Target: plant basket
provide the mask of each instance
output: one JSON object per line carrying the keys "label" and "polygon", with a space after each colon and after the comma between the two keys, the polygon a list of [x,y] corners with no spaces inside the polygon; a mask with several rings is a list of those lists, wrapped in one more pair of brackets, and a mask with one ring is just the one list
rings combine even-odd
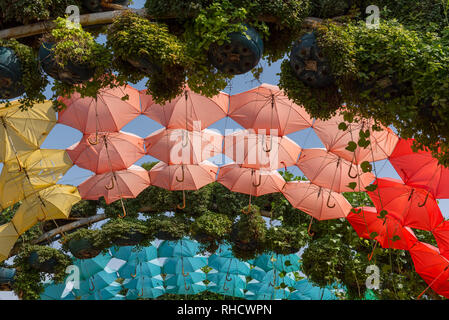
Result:
{"label": "plant basket", "polygon": [[213,66],[215,67],[220,71],[232,75],[243,74],[256,67],[263,55],[263,42],[261,37],[257,31],[253,28],[246,25],[248,31],[242,32],[233,32],[228,35],[229,42],[222,44],[224,45],[212,44],[209,50],[209,59]]}
{"label": "plant basket", "polygon": [[49,75],[55,79],[71,85],[81,83],[86,81],[93,77],[95,73],[95,68],[85,65],[75,64],[69,61],[65,67],[63,68],[60,67],[55,58],[54,54],[52,50],[54,43],[43,42],[39,49],[39,60],[44,71]]}
{"label": "plant basket", "polygon": [[73,256],[74,256],[79,259],[88,259],[96,257],[101,251],[100,249],[94,247],[91,242],[87,239],[70,239],[68,245],[69,249]]}
{"label": "plant basket", "polygon": [[45,261],[41,262],[39,260],[39,256],[38,252],[34,251],[32,251],[29,256],[28,259],[30,266],[35,269],[41,272],[43,272],[51,274],[55,273],[55,269],[57,265],[58,262],[57,262],[56,258],[53,257]]}
{"label": "plant basket", "polygon": [[0,286],[13,284],[12,283],[14,282],[14,277],[16,273],[16,270],[13,268],[0,268]]}
{"label": "plant basket", "polygon": [[23,94],[25,89],[21,84],[22,75],[22,71],[21,64],[19,59],[15,53],[11,48],[4,47],[0,47],[0,99],[10,99],[15,98]]}
{"label": "plant basket", "polygon": [[115,240],[115,244],[118,246],[135,246],[139,244],[144,240],[145,236],[143,233],[136,231],[132,231],[127,234],[121,237],[119,237]]}

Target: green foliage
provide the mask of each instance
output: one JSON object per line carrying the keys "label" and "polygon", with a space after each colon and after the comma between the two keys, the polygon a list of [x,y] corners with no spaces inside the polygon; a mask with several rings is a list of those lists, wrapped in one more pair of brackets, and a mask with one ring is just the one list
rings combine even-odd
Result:
{"label": "green foliage", "polygon": [[173,241],[182,239],[184,237],[189,235],[190,225],[189,221],[178,216],[174,216],[170,217],[162,215],[157,215],[159,216],[154,216],[147,220],[147,225],[150,233],[153,234],[157,238],[164,240],[169,240]]}
{"label": "green foliage", "polygon": [[101,231],[97,229],[79,228],[73,232],[64,236],[64,240],[62,244],[62,249],[67,252],[71,251],[70,250],[71,241],[86,240],[91,248],[94,250],[98,250],[100,251],[105,248],[101,246],[105,243],[105,240],[101,237],[102,235]]}
{"label": "green foliage", "polygon": [[[135,82],[142,79],[144,76],[148,76],[147,87],[147,93],[152,95],[154,101],[158,102],[162,102],[170,100],[182,93],[185,79],[185,73],[184,66],[187,62],[185,45],[175,36],[168,32],[168,28],[165,24],[152,22],[135,14],[128,12],[115,19],[113,23],[108,30],[108,45],[114,52],[116,61],[115,65],[119,71],[119,77],[123,77],[127,81]],[[147,69],[139,70],[137,67],[142,63]],[[125,63],[129,64],[124,68],[119,67]]]}
{"label": "green foliage", "polygon": [[205,249],[209,252],[213,252],[218,249],[218,245],[228,238],[231,231],[233,221],[226,215],[212,212],[208,212],[195,219],[195,220],[192,224],[191,233],[194,239],[204,245]]}
{"label": "green foliage", "polygon": [[[48,277],[56,283],[63,282],[66,276],[65,270],[71,263],[71,259],[60,251],[50,247],[35,245],[24,245],[14,259],[14,266],[17,271],[13,285],[13,290],[21,299],[28,300],[35,300],[39,298],[44,289],[42,282]],[[39,264],[51,260],[55,260],[55,272],[51,275],[41,272],[30,265],[29,259],[31,252],[36,252]]]}
{"label": "green foliage", "polygon": [[306,245],[308,236],[306,227],[301,228],[295,227],[274,226],[268,229],[266,235],[266,241],[267,249],[274,252],[278,254],[285,254],[285,255],[297,252]]}
{"label": "green foliage", "polygon": [[111,247],[116,247],[120,241],[128,241],[133,240],[133,237],[136,237],[139,242],[136,246],[139,247],[149,246],[154,239],[154,232],[151,232],[145,222],[136,219],[122,218],[124,219],[116,218],[110,220],[101,227],[101,230],[98,238],[101,239],[101,243],[96,244],[98,247],[103,249],[104,251]]}
{"label": "green foliage", "polygon": [[[22,78],[20,82],[23,87],[24,87],[25,91],[24,97],[19,100],[22,109],[26,109],[33,106],[34,104],[45,101],[45,96],[43,92],[48,82],[46,78],[42,73],[40,69],[36,54],[32,48],[20,43],[16,39],[6,40],[0,39],[0,46],[9,48],[13,50],[17,56],[21,64]],[[7,102],[0,99],[0,103]]]}

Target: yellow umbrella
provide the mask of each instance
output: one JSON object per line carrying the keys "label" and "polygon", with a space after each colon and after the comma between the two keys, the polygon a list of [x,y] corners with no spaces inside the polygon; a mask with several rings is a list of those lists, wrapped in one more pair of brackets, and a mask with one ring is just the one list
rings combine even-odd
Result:
{"label": "yellow umbrella", "polygon": [[40,146],[56,123],[56,113],[50,100],[43,103],[37,104],[25,111],[21,111],[19,107],[20,103],[14,100],[9,107],[5,107],[5,104],[0,104],[0,162],[4,162],[16,158],[16,156],[36,149]]}
{"label": "yellow umbrella", "polygon": [[8,259],[9,254],[14,245],[19,237],[19,235],[11,221],[10,222],[0,226],[0,262],[5,260]]}
{"label": "yellow umbrella", "polygon": [[74,165],[65,150],[45,149],[39,149],[18,157],[18,160],[11,160],[5,163],[0,176],[0,204],[4,209],[40,190],[56,184],[59,179]]}
{"label": "yellow umbrella", "polygon": [[79,193],[76,187],[67,185],[55,185],[38,192],[31,196],[23,200],[21,205],[18,209],[13,218],[12,221],[19,235],[21,235],[40,221],[48,220],[63,219],[68,218],[70,214],[72,206],[81,200]]}

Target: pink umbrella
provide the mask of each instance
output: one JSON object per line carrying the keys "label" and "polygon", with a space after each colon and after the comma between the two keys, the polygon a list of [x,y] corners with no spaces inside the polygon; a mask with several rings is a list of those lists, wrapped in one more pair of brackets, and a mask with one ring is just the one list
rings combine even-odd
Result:
{"label": "pink umbrella", "polygon": [[[347,130],[343,131],[338,128],[340,123],[345,122],[342,115],[337,115],[327,121],[316,120],[313,127],[316,133],[325,146],[327,150],[355,164],[359,164],[365,161],[371,162],[386,159],[390,156],[394,149],[399,138],[391,129],[382,126],[382,131],[375,131],[371,129],[374,124],[374,120],[370,119],[362,119],[358,122],[349,123]],[[367,148],[357,147],[355,152],[350,151],[345,149],[350,141],[358,142],[359,138],[359,132],[369,130],[370,134],[369,139],[371,143]]]}
{"label": "pink umbrella", "polygon": [[264,133],[270,133],[270,129],[276,130],[276,135],[281,136],[311,127],[313,122],[308,114],[303,107],[296,104],[287,97],[284,92],[276,86],[265,84],[250,90],[230,97],[230,106],[228,116],[247,129],[253,129],[257,132],[264,129]]}
{"label": "pink umbrella", "polygon": [[96,137],[96,134],[84,135],[81,141],[68,148],[66,151],[73,162],[80,167],[90,170],[98,174],[113,171],[123,170],[129,167],[145,155],[143,143],[143,139],[133,134],[126,133],[121,131],[110,133],[99,133]]}
{"label": "pink umbrella", "polygon": [[[369,185],[376,177],[371,172],[363,173],[360,166],[351,164],[352,163],[340,157],[329,152],[326,149],[316,148],[314,149],[303,149],[299,158],[297,165],[308,179],[314,184],[340,193],[344,192],[365,191],[365,187]],[[356,183],[356,188],[350,188],[349,183]],[[351,171],[357,174],[353,177],[347,173]]]}
{"label": "pink umbrella", "polygon": [[294,207],[305,212],[318,220],[324,220],[340,218],[344,218],[349,214],[352,207],[343,195],[305,181],[292,181],[286,183],[282,191],[282,192],[286,198],[291,204]]}
{"label": "pink umbrella", "polygon": [[146,90],[139,91],[142,105],[142,113],[152,119],[156,121],[169,129],[181,129],[194,130],[196,120],[201,122],[197,129],[204,129],[222,118],[226,117],[229,103],[229,95],[225,93],[221,92],[217,95],[211,98],[200,95],[192,91],[187,86],[183,94],[162,105],[154,103],[151,96],[146,94]]}
{"label": "pink umbrella", "polygon": [[288,137],[284,136],[280,137],[257,134],[252,130],[244,130],[226,136],[224,146],[224,154],[243,167],[248,168],[274,170],[285,167],[295,165],[302,148]]}
{"label": "pink umbrella", "polygon": [[189,131],[182,129],[160,129],[149,136],[145,139],[146,153],[168,164],[197,164],[209,158],[221,153],[222,147],[223,136],[215,131],[207,129],[200,131]]}
{"label": "pink umbrella", "polygon": [[[96,99],[89,97],[81,98],[80,93],[74,93],[70,98],[60,97],[59,100],[68,106],[67,108],[59,112],[58,117],[58,123],[64,124],[74,128],[86,134],[101,132],[116,132],[140,115],[139,91],[129,86],[112,88],[103,88]],[[121,99],[128,94],[129,99],[125,100]]]}
{"label": "pink umbrella", "polygon": [[94,175],[78,186],[78,189],[82,198],[86,200],[97,200],[103,196],[107,204],[109,204],[117,200],[125,198],[135,198],[146,188],[150,185],[150,178],[147,171],[141,167],[133,165],[125,170],[115,171]]}
{"label": "pink umbrella", "polygon": [[285,184],[285,181],[279,173],[275,170],[260,170],[249,168],[244,168],[237,164],[233,163],[221,167],[217,178],[217,182],[221,183],[231,191],[238,192],[255,196],[259,196],[272,193],[280,192]]}

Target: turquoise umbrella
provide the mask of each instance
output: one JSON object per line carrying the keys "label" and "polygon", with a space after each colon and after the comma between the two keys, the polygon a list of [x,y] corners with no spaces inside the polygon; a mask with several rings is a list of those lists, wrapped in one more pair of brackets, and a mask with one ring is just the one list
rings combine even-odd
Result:
{"label": "turquoise umbrella", "polygon": [[136,278],[123,285],[124,288],[129,289],[126,295],[126,300],[134,300],[140,298],[149,298],[154,299],[164,294],[165,292],[164,284],[162,279],[153,278],[144,276]]}
{"label": "turquoise umbrella", "polygon": [[243,298],[245,296],[244,291],[246,288],[246,278],[244,275],[230,274],[218,272],[209,272],[207,275],[207,280],[211,282],[207,285],[207,290],[213,292],[226,295]]}
{"label": "turquoise umbrella", "polygon": [[288,299],[290,293],[289,289],[285,288],[276,288],[272,287],[269,283],[263,282],[251,282],[247,284],[247,292],[244,297],[249,300],[275,300]]}
{"label": "turquoise umbrella", "polygon": [[236,258],[223,257],[213,254],[208,259],[208,266],[222,273],[230,274],[234,274],[249,275],[250,271],[250,267],[248,263],[242,261]]}
{"label": "turquoise umbrella", "polygon": [[117,274],[115,273],[109,273],[103,270],[103,271],[96,273],[86,280],[81,281],[79,285],[79,289],[72,289],[76,296],[80,296],[89,295],[96,291],[103,289],[109,286],[118,279]]}
{"label": "turquoise umbrella", "polygon": [[203,281],[206,280],[206,274],[200,270],[196,272],[191,272],[185,275],[181,274],[171,274],[167,275],[165,281],[164,281],[167,293],[178,294],[196,294],[205,291],[207,288]]}
{"label": "turquoise umbrella", "polygon": [[199,251],[199,243],[189,239],[185,238],[178,241],[162,241],[158,248],[158,257],[193,257],[197,255]]}
{"label": "turquoise umbrella", "polygon": [[124,260],[128,262],[141,261],[145,262],[146,261],[150,261],[157,258],[157,248],[153,246],[149,246],[141,248],[130,246],[123,246],[125,247],[111,248],[110,250],[113,257],[119,259]]}
{"label": "turquoise umbrella", "polygon": [[321,288],[312,284],[311,282],[306,279],[301,280],[296,282],[293,287],[297,290],[290,295],[289,299],[292,300],[336,300],[337,298],[332,292],[332,291],[327,288]]}
{"label": "turquoise umbrella", "polygon": [[48,284],[44,284],[44,290],[41,295],[40,298],[42,300],[74,300],[75,296],[70,290],[66,290],[66,284],[64,283],[57,284],[53,283],[46,283]]}
{"label": "turquoise umbrella", "polygon": [[101,254],[91,259],[74,259],[73,264],[79,268],[80,274],[80,280],[87,280],[93,275],[103,270],[110,261],[112,257],[108,254]]}
{"label": "turquoise umbrella", "polygon": [[129,262],[122,266],[118,272],[120,277],[125,279],[139,277],[144,276],[149,277],[153,277],[161,274],[162,269],[160,266],[153,263],[149,261],[143,262],[133,261],[135,262]]}
{"label": "turquoise umbrella", "polygon": [[172,258],[167,258],[163,266],[163,273],[168,274],[181,274],[185,275],[187,273],[191,273],[196,271],[202,268],[207,265],[207,258],[203,257],[183,257],[179,258],[176,257]]}
{"label": "turquoise umbrella", "polygon": [[96,290],[87,294],[82,295],[80,298],[82,300],[114,300],[122,289],[122,287],[119,283],[115,282],[110,283],[108,286],[101,289]]}
{"label": "turquoise umbrella", "polygon": [[246,295],[248,299],[252,299],[259,300],[286,299],[290,296],[290,291],[287,287],[293,287],[295,284],[295,280],[291,274],[286,274],[285,276],[281,276],[279,272],[273,269],[267,272],[265,272],[259,268],[259,269],[251,269],[251,276],[253,280],[247,284],[247,288],[251,293]]}
{"label": "turquoise umbrella", "polygon": [[252,261],[252,264],[266,271],[273,269],[280,271],[291,272],[295,271],[299,271],[301,266],[299,256],[296,254],[283,255],[274,253],[268,253],[266,254],[262,254]]}

